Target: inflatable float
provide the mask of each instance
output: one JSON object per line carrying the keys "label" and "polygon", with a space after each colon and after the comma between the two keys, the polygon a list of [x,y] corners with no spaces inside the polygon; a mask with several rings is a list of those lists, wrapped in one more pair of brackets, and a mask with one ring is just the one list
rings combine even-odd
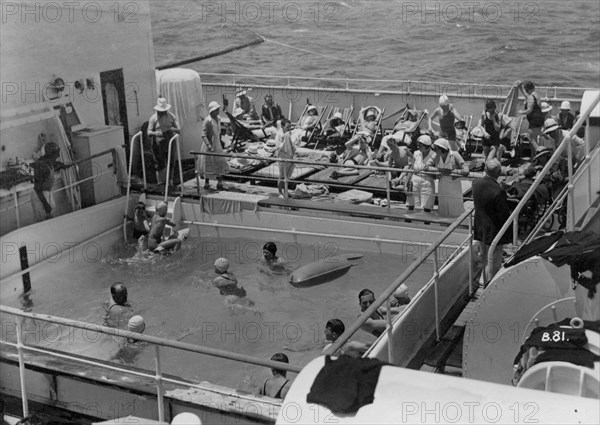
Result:
{"label": "inflatable float", "polygon": [[362,255],[340,255],[338,256],[328,257],[322,260],[305,265],[300,267],[293,272],[290,277],[290,283],[296,287],[309,287],[324,283],[342,276],[354,265],[350,260],[362,258]]}

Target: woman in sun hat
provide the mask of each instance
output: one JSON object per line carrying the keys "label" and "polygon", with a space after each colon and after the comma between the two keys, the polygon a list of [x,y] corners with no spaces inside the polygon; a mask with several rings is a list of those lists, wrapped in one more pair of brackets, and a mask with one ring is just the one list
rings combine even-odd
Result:
{"label": "woman in sun hat", "polygon": [[562,101],[559,114],[555,118],[560,127],[565,130],[569,130],[573,127],[575,120],[575,115],[571,111],[571,106],[569,101]]}
{"label": "woman in sun hat", "polygon": [[159,170],[165,169],[168,156],[168,144],[172,137],[180,132],[180,126],[176,117],[170,110],[171,106],[164,97],[159,97],[156,104],[153,109],[156,111],[150,118],[148,122],[148,127],[147,134],[151,140],[154,140],[156,145],[155,154]]}
{"label": "woman in sun hat", "polygon": [[[458,151],[459,147],[456,141],[456,132],[455,123],[462,120],[462,117],[450,102],[450,101],[447,95],[441,95],[438,101],[439,107],[435,109],[433,113],[429,117],[428,121],[429,131],[434,132],[432,124],[437,124],[440,128],[440,134],[445,133],[450,146],[450,150],[454,151]],[[438,123],[434,123],[434,119],[438,118]]]}
{"label": "woman in sun hat", "polygon": [[418,149],[414,154],[413,170],[416,172],[410,178],[410,173],[406,187],[407,194],[406,203],[409,210],[414,210],[415,206],[422,207],[425,212],[431,212],[433,208],[435,200],[435,184],[433,176],[426,174],[419,173],[425,169],[425,164],[435,156],[432,147],[432,139],[427,135],[421,135],[417,140]]}
{"label": "woman in sun hat", "polygon": [[451,176],[452,173],[461,173],[464,177],[470,173],[468,167],[458,152],[451,150],[448,140],[441,138],[434,141],[434,146],[435,156],[429,159],[426,164],[425,171],[436,171],[440,173],[439,177],[438,196],[438,210],[441,217],[458,217],[464,212],[464,208],[462,188],[460,180],[457,176]]}
{"label": "woman in sun hat", "polygon": [[306,110],[306,112],[300,119],[298,127],[291,132],[292,141],[297,147],[301,144],[303,138],[307,137],[319,122],[318,109],[313,105],[309,105]]}
{"label": "woman in sun hat", "polygon": [[[223,153],[223,148],[221,142],[221,123],[219,115],[219,110],[220,106],[218,102],[213,101],[208,104],[209,115],[204,119],[202,130],[202,141],[201,152],[216,153]],[[217,190],[221,190],[224,188],[222,182],[222,175],[228,171],[226,157],[207,155],[198,155],[197,164],[197,173],[203,176],[205,180],[204,189],[210,189],[210,178],[216,177],[218,182],[217,185]]]}
{"label": "woman in sun hat", "polygon": [[[545,121],[543,129],[543,133],[549,137],[555,142],[555,146],[558,147],[569,133],[567,130],[561,129],[557,121],[553,118],[550,118]],[[572,159],[574,165],[582,161],[585,157],[585,141],[574,134],[570,141],[572,152]],[[561,156],[568,157],[568,150],[566,148]]]}

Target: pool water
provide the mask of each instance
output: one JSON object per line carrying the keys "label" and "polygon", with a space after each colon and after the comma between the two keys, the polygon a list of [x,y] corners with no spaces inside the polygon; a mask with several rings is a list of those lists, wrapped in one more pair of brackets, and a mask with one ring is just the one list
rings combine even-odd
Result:
{"label": "pool water", "polygon": [[[181,250],[173,255],[140,257],[133,244],[115,246],[112,253],[97,261],[68,263],[56,275],[46,276],[42,282],[32,282],[31,311],[94,323],[102,323],[104,312],[103,304],[108,299],[110,286],[116,281],[124,282],[128,289],[129,299],[136,313],[142,315],[146,322],[146,334],[227,350],[267,359],[275,352],[285,352],[293,364],[304,365],[320,353],[324,344],[324,326],[329,319],[339,318],[348,328],[360,313],[357,295],[362,288],[370,288],[378,295],[413,261],[414,255],[396,255],[342,250],[334,243],[322,242],[306,245],[278,242],[278,255],[288,261],[289,270],[334,255],[355,253],[364,254],[346,274],[332,281],[308,288],[297,288],[289,285],[289,274],[266,273],[259,261],[264,240],[192,238],[185,242]],[[164,373],[255,392],[270,372],[264,368],[172,349],[161,349],[161,360]],[[42,342],[51,347],[106,360],[130,363],[149,369],[154,369],[154,349],[144,344],[125,350],[112,337],[74,334],[50,328]],[[227,304],[225,299],[212,284],[215,274],[213,264],[215,259],[222,256],[229,258],[230,269],[247,292],[247,300],[241,304]],[[425,262],[407,283],[412,297],[432,276],[432,264]],[[359,331],[353,339],[365,342],[375,341],[372,335]],[[8,305],[21,307],[17,298],[4,301]]]}

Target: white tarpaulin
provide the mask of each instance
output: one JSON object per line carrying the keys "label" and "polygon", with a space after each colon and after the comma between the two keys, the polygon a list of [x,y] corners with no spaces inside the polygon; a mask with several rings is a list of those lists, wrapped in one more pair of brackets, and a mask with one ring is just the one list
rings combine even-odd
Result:
{"label": "white tarpaulin", "polygon": [[160,70],[156,70],[157,89],[157,93],[166,99],[168,103],[172,105],[170,110],[178,119],[181,126],[181,139],[182,147],[181,152],[183,158],[190,158],[190,150],[200,150],[200,140],[202,119],[206,116],[207,112],[204,103],[201,80],[197,72],[189,69],[175,68],[174,69]]}
{"label": "white tarpaulin", "polygon": [[157,93],[161,96],[167,99],[167,102],[172,105],[171,112],[176,115],[179,121],[182,126],[189,122],[198,122],[206,113],[203,98],[201,79],[197,72],[189,69],[175,68],[176,69],[156,70]]}

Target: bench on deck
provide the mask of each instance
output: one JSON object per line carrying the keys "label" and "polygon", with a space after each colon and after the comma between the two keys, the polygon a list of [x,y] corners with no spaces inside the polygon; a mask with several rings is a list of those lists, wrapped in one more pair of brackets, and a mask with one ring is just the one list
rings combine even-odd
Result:
{"label": "bench on deck", "polygon": [[[347,215],[354,216],[410,222],[414,221],[426,224],[435,224],[443,226],[449,226],[456,220],[453,218],[440,217],[434,212],[430,213],[420,212],[410,212],[406,209],[390,208],[383,208],[373,205],[357,205],[349,203],[331,202],[321,202],[313,200],[281,199],[282,198],[269,198],[258,202],[259,209],[270,208],[278,208],[294,210],[308,210],[334,213],[340,215]],[[466,224],[459,226],[467,228]]]}

